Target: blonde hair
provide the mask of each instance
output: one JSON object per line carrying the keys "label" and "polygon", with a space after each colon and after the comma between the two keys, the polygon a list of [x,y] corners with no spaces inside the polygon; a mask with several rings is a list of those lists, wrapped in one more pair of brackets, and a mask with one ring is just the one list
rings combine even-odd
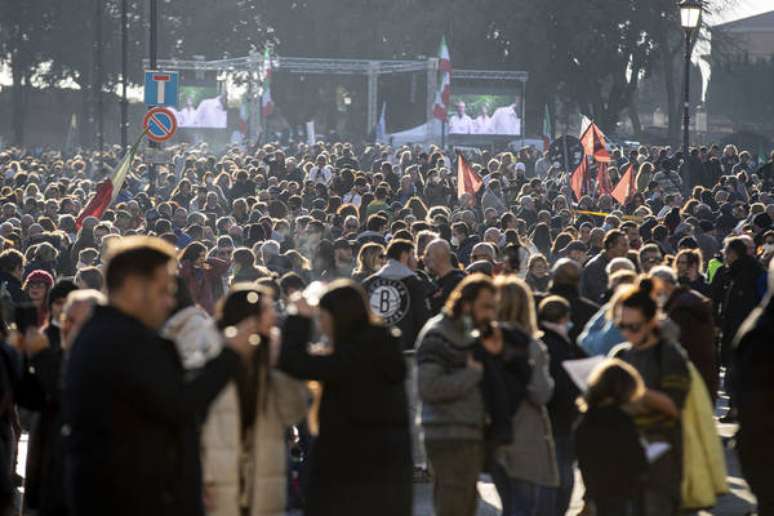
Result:
{"label": "blonde hair", "polygon": [[498,276],[495,283],[497,293],[498,315],[498,321],[514,324],[529,335],[538,339],[542,334],[538,328],[534,299],[530,287],[521,279],[514,275]]}

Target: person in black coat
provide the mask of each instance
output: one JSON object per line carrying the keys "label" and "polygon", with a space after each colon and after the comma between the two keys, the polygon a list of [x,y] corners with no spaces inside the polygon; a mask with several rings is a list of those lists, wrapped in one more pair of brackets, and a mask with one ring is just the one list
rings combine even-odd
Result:
{"label": "person in black coat", "polygon": [[63,432],[66,436],[66,489],[69,513],[81,516],[160,514],[203,516],[198,427],[207,407],[229,380],[238,375],[240,354],[246,357],[250,346],[246,328],[234,328],[219,356],[210,361],[195,378],[186,377],[175,345],[158,334],[174,303],[172,274],[175,250],[164,241],[150,237],[129,237],[121,240],[112,251],[105,271],[109,306],[98,306],[78,335],[69,353],[65,372]]}
{"label": "person in black coat", "polygon": [[774,432],[774,377],[771,373],[774,365],[774,286],[774,264],[769,267],[769,295],[750,315],[740,329],[735,342],[735,361],[738,372],[737,390],[739,429],[737,437],[737,449],[743,473],[758,501],[758,515],[774,515],[774,492],[771,488],[771,472],[774,465],[774,449],[771,445],[771,437]]}
{"label": "person in black coat", "polygon": [[[552,279],[547,294],[563,297],[570,305],[570,314],[572,325],[569,330],[569,337],[573,345],[590,319],[599,311],[600,305],[581,295],[580,290],[582,267],[578,262],[568,258],[562,258],[555,263],[552,269]],[[536,296],[536,302],[540,302],[544,296]]]}
{"label": "person in black coat", "polygon": [[727,267],[726,276],[726,287],[722,304],[720,320],[721,336],[721,353],[722,363],[726,364],[725,389],[729,396],[729,413],[723,418],[723,422],[734,422],[736,414],[736,403],[735,388],[737,377],[732,344],[737,332],[750,313],[759,303],[765,290],[765,272],[762,266],[755,257],[748,254],[747,244],[743,238],[736,237],[728,240],[725,245],[724,254]]}
{"label": "person in black coat", "polygon": [[363,288],[348,280],[336,280],[319,301],[319,322],[323,334],[329,338],[332,348],[329,353],[313,355],[307,353],[307,345],[310,339],[312,310],[302,298],[289,306],[289,315],[283,329],[283,345],[279,361],[280,368],[294,377],[321,381],[322,395],[319,405],[318,434],[311,450],[305,512],[306,516],[335,515],[403,516],[412,514],[412,463],[407,400],[405,388],[406,367],[397,334],[372,320]]}
{"label": "person in black coat", "polygon": [[611,359],[600,365],[591,373],[588,389],[584,396],[584,412],[575,429],[576,452],[588,499],[593,500],[597,516],[620,516],[630,514],[639,514],[639,502],[643,480],[648,468],[645,453],[640,441],[639,434],[633,419],[626,411],[625,406],[641,397],[645,391],[643,380],[633,367],[617,359]]}
{"label": "person in black coat", "polygon": [[585,358],[586,354],[569,338],[568,329],[571,322],[571,308],[569,302],[559,296],[551,295],[540,302],[538,314],[540,328],[543,333],[542,341],[547,347],[550,358],[549,372],[555,383],[553,395],[547,406],[552,426],[560,483],[550,507],[543,505],[540,514],[565,514],[569,506],[574,485],[574,473],[573,464],[575,460],[572,428],[579,414],[576,401],[581,392],[561,364],[565,361]]}

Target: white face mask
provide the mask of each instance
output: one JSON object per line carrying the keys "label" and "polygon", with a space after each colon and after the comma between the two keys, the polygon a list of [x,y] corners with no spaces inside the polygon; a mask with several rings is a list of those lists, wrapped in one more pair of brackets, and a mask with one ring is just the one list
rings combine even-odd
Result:
{"label": "white face mask", "polygon": [[764,244],[763,249],[764,247],[764,253],[774,253],[774,243],[771,244],[767,243],[768,244]]}
{"label": "white face mask", "polygon": [[458,247],[460,242],[459,243],[459,239],[455,236],[454,235],[451,239],[451,245],[454,247]]}

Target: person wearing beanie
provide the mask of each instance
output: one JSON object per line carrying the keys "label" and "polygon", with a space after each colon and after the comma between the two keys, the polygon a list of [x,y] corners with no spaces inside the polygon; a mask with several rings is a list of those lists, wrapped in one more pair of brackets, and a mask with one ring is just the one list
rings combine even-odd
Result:
{"label": "person wearing beanie", "polygon": [[38,326],[41,327],[46,323],[48,314],[48,308],[46,303],[48,294],[54,283],[53,275],[43,270],[37,269],[30,272],[26,277],[22,289],[28,300],[34,304],[38,311]]}

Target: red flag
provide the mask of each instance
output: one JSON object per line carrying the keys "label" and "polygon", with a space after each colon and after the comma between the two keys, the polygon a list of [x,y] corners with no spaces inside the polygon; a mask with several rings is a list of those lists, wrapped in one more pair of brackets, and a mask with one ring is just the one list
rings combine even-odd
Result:
{"label": "red flag", "polygon": [[607,163],[601,162],[597,164],[597,178],[596,176],[597,189],[600,195],[611,194],[613,189],[611,181],[608,170],[608,166]]}
{"label": "red flag", "polygon": [[580,200],[581,196],[583,195],[584,185],[587,179],[588,171],[588,163],[585,154],[578,167],[572,173],[570,181],[570,186],[575,195],[576,200]]}
{"label": "red flag", "polygon": [[113,185],[111,179],[106,179],[106,180],[98,184],[96,188],[96,194],[81,212],[76,220],[76,228],[80,229],[85,219],[90,216],[100,218],[111,202],[113,191]]}
{"label": "red flag", "polygon": [[471,193],[475,198],[475,194],[479,191],[483,184],[483,180],[473,169],[461,153],[458,153],[458,170],[457,174],[458,188],[458,199],[462,197],[465,193]]}
{"label": "red flag", "polygon": [[581,137],[581,141],[586,155],[593,157],[596,162],[610,162],[610,157],[607,148],[605,136],[595,123],[592,121]]}
{"label": "red flag", "polygon": [[620,204],[623,205],[629,198],[632,195],[637,191],[634,171],[634,167],[630,164],[622,177],[610,195]]}

